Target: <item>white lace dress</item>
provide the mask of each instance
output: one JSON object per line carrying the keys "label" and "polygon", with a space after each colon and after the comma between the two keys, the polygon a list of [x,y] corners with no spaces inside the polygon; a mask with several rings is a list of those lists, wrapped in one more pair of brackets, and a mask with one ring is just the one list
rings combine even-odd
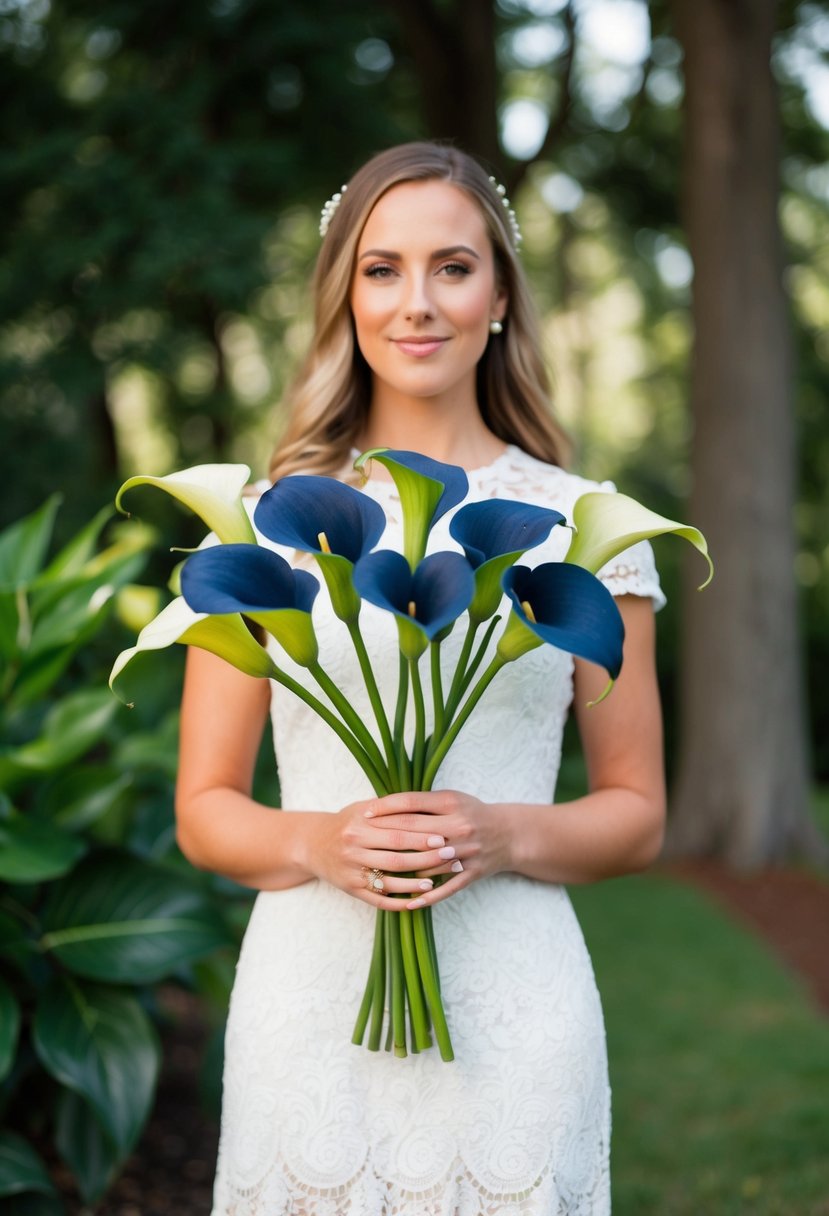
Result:
{"label": "white lace dress", "polygon": [[[351,1045],[351,1034],[369,968],[374,908],[320,881],[258,895],[241,951],[227,1030],[222,1127],[213,1216],[602,1216],[609,1212],[609,1094],[603,1019],[588,952],[565,889],[506,872],[476,883],[436,907],[433,914],[444,998],[456,1059],[444,1064],[435,1049],[403,1059]],[[562,732],[572,696],[572,658],[545,644],[504,669],[494,680],[439,771],[434,788],[457,788],[489,801],[552,802],[560,758]],[[284,809],[335,811],[372,793],[365,777],[343,745],[313,713],[281,687],[273,688],[272,717]],[[509,447],[491,466],[470,473],[468,502],[496,495],[560,509],[569,519],[574,498],[595,486]],[[372,722],[348,635],[330,610],[323,584],[314,611],[323,664]],[[390,615],[364,604],[361,622],[383,694],[391,708],[397,683],[396,627]],[[649,545],[631,548],[601,575],[614,594],[630,593],[662,599]],[[399,504],[393,483],[371,480],[365,490],[382,503],[389,521],[381,547],[401,547]],[[570,533],[558,526],[548,541],[521,560],[532,565],[562,556]],[[453,548],[446,517],[436,526],[429,549]],[[464,634],[462,622],[443,646],[448,671]]]}

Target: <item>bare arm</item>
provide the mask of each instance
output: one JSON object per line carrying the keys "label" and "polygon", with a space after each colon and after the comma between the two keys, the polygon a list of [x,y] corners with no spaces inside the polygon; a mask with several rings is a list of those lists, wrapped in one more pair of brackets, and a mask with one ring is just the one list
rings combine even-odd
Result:
{"label": "bare arm", "polygon": [[244,675],[224,661],[204,651],[192,648],[188,653],[182,706],[179,769],[176,796],[177,838],[183,853],[198,867],[220,873],[244,885],[266,890],[291,888],[317,876],[374,905],[399,909],[400,902],[367,890],[364,869],[378,868],[393,875],[385,880],[387,893],[412,894],[432,885],[430,879],[393,877],[397,873],[440,866],[439,847],[445,844],[430,821],[418,831],[401,833],[392,827],[380,832],[363,816],[369,802],[354,803],[335,813],[304,809],[281,813],[251,798],[254,767],[270,705],[269,682]]}

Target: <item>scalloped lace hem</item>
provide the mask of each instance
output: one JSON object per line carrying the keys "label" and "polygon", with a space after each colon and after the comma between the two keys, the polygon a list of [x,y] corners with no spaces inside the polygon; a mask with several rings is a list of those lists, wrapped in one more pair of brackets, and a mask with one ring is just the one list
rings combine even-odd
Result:
{"label": "scalloped lace hem", "polygon": [[532,1184],[518,1191],[495,1193],[489,1190],[460,1163],[453,1167],[441,1182],[425,1190],[413,1191],[385,1182],[366,1166],[346,1184],[333,1188],[313,1187],[301,1181],[277,1161],[263,1181],[248,1189],[234,1188],[219,1181],[211,1216],[610,1216],[609,1171],[605,1168],[587,1189],[563,1195],[551,1165],[547,1166]]}

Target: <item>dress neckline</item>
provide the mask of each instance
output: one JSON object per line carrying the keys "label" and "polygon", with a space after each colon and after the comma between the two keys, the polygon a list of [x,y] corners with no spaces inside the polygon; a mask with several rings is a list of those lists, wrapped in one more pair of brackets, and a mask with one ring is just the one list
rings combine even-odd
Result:
{"label": "dress neckline", "polygon": [[[521,454],[521,450],[516,445],[507,443],[504,448],[493,460],[486,464],[472,469],[464,469],[469,482],[488,476],[504,462]],[[390,478],[375,478],[369,477],[362,487],[364,489],[370,486],[389,487],[396,492],[395,482]],[[358,449],[352,448],[351,452],[354,459],[360,454]]]}

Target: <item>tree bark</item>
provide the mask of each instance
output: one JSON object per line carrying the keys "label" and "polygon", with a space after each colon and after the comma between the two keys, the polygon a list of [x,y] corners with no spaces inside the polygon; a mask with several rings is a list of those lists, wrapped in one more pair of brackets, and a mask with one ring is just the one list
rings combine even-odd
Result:
{"label": "tree bark", "polygon": [[701,569],[689,563],[684,599],[681,680],[682,739],[669,833],[669,852],[717,855],[739,867],[753,867],[821,846],[809,819],[805,716],[794,567],[795,441],[790,333],[782,281],[782,256],[778,217],[778,116],[770,56],[776,9],[775,0],[671,0],[677,31],[685,54],[686,114],[683,206],[694,270],[693,305],[695,340],[691,386],[693,428],[691,520],[705,532],[717,567],[714,583],[699,597],[690,584]]}

